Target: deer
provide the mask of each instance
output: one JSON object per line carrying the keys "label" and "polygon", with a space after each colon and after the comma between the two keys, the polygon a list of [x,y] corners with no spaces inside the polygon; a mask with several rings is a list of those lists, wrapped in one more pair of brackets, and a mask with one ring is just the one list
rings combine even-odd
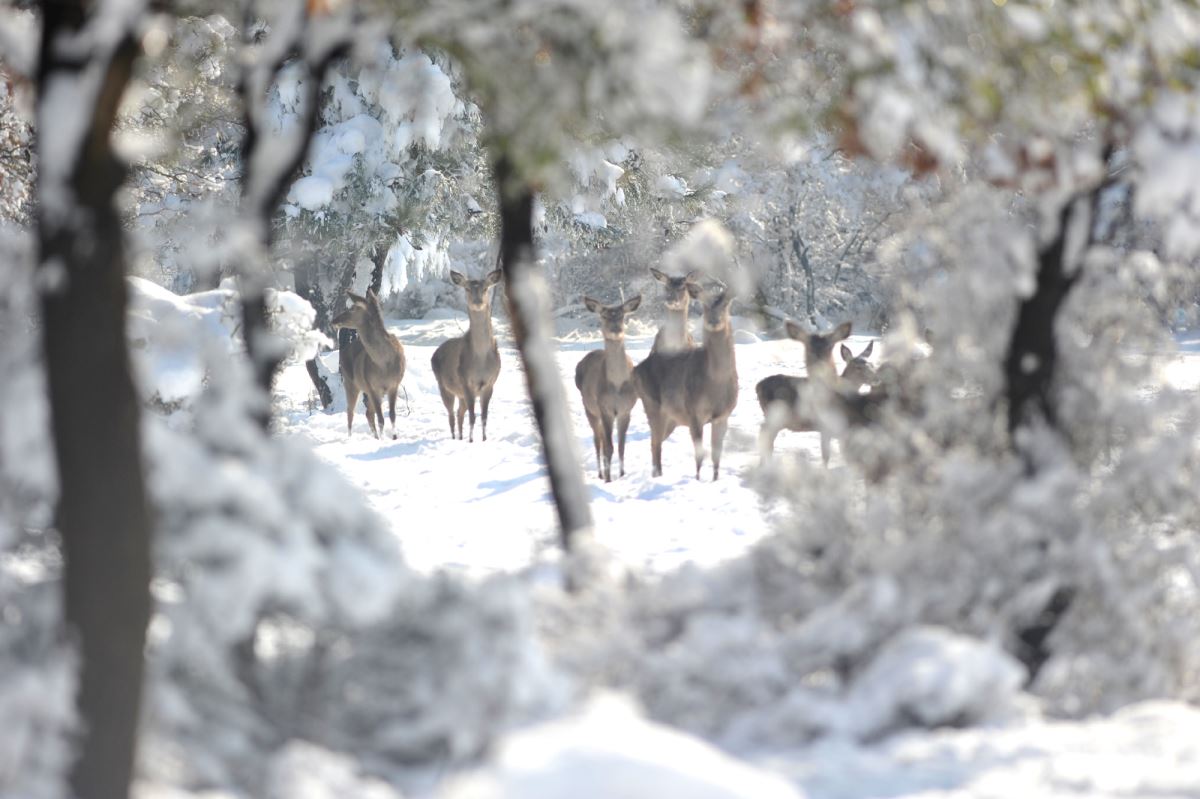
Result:
{"label": "deer", "polygon": [[405,372],[406,362],[403,344],[385,328],[381,304],[376,294],[369,287],[365,296],[349,293],[350,305],[330,322],[335,331],[344,328],[356,331],[357,335],[339,356],[339,371],[347,397],[347,437],[351,435],[355,406],[360,395],[364,396],[367,418],[372,435],[378,440],[383,432],[382,398],[386,394],[388,401],[391,439],[396,439],[395,422],[395,407],[398,390]]}
{"label": "deer", "polygon": [[624,457],[626,437],[632,411],[638,399],[632,379],[633,363],[624,350],[625,317],[637,310],[642,300],[639,295],[616,305],[603,305],[591,297],[584,297],[583,302],[588,309],[599,316],[604,340],[604,349],[589,352],[578,363],[575,374],[575,383],[581,394],[586,416],[592,431],[598,465],[598,476],[606,482],[611,482],[611,465],[613,454],[613,430],[615,422],[617,434],[617,447],[620,463],[620,476],[625,476]]}
{"label": "deer", "polygon": [[676,352],[692,348],[696,345],[688,327],[688,314],[691,298],[687,286],[693,282],[697,273],[691,272],[681,277],[670,276],[654,268],[650,268],[651,275],[664,286],[667,313],[665,322],[656,335],[651,352]]}
{"label": "deer", "polygon": [[858,393],[864,385],[874,387],[878,381],[878,377],[876,369],[868,360],[873,351],[874,341],[872,341],[856,356],[845,343],[841,343],[839,351],[845,365],[840,376],[841,386],[846,390]]}
{"label": "deer", "polygon": [[[462,439],[464,415],[469,412],[469,429],[468,442],[472,442],[476,416],[475,401],[478,396],[481,406],[482,440],[486,442],[486,431],[489,406],[494,386],[500,370],[500,359],[497,343],[493,333],[490,311],[491,290],[501,280],[502,274],[498,268],[481,279],[470,279],[456,271],[449,272],[452,282],[466,290],[469,324],[466,334],[442,343],[434,352],[431,362],[442,400],[447,410],[452,438]],[[455,403],[458,399],[457,418],[457,437],[455,433]]]}
{"label": "deer", "polygon": [[[852,327],[851,322],[844,322],[828,334],[810,333],[789,320],[785,325],[788,336],[805,344],[806,377],[777,374],[765,378],[756,385],[756,394],[765,417],[760,434],[760,450],[765,461],[773,452],[774,440],[783,429],[801,432],[819,431],[823,464],[828,467],[830,435],[817,421],[812,407],[814,403],[827,399],[837,393],[839,380],[833,360],[834,347],[850,335]],[[856,367],[849,380],[857,380],[862,374],[861,367]],[[865,358],[873,347],[873,343],[859,356]],[[843,345],[843,358],[851,351]],[[855,394],[861,386],[860,383],[853,387]]]}
{"label": "deer", "polygon": [[697,284],[688,282],[687,291],[692,298],[701,299],[705,294],[703,319],[704,327],[701,347],[674,353],[652,352],[634,368],[635,388],[646,412],[651,434],[653,476],[662,476],[662,443],[678,425],[686,425],[689,429],[695,450],[696,478],[700,478],[704,458],[703,427],[711,424],[711,443],[714,481],[718,479],[721,454],[729,418],[738,400],[736,363],[730,313],[733,296],[721,283],[714,292],[704,292]]}

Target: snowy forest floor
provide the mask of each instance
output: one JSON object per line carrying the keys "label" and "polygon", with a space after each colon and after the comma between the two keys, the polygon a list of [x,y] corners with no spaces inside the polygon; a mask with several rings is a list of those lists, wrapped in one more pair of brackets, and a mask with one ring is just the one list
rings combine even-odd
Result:
{"label": "snowy forest floor", "polygon": [[[466,318],[395,322],[390,328],[405,345],[407,367],[398,408],[395,439],[373,440],[360,404],[355,415],[353,434],[347,439],[344,401],[339,388],[335,412],[309,412],[317,397],[301,364],[283,374],[279,386],[292,403],[285,430],[311,438],[318,454],[341,470],[391,523],[410,565],[420,570],[448,569],[471,575],[520,569],[536,562],[541,552],[557,548],[556,523],[517,355],[502,323],[497,323],[502,366],[489,413],[488,441],[480,442],[481,424],[477,419],[474,442],[452,440],[430,361],[437,344],[466,330]],[[755,382],[772,373],[803,371],[803,346],[794,341],[759,341],[752,332],[738,332],[739,402],[731,418],[719,479],[714,485],[708,458],[700,482],[695,479],[693,447],[686,429],[678,428],[664,446],[662,478],[651,478],[649,431],[641,405],[635,407],[626,445],[626,476],[620,479],[615,455],[611,484],[598,479],[592,437],[574,381],[575,366],[588,350],[603,348],[598,331],[565,330],[559,338],[559,362],[575,425],[577,447],[586,469],[598,542],[631,568],[665,571],[689,561],[703,567],[741,553],[771,529],[774,513],[752,486],[761,413],[754,392]],[[776,442],[778,456],[820,458],[817,434],[783,433]],[[646,357],[654,336],[651,332],[628,336],[626,350],[635,363]],[[338,355],[331,353],[326,363],[336,372]],[[850,339],[856,353],[867,340]]]}
{"label": "snowy forest floor", "polygon": [[[489,441],[470,443],[451,439],[429,360],[438,343],[465,331],[466,318],[446,314],[439,319],[394,321],[389,327],[404,343],[408,361],[394,439],[371,439],[360,405],[351,437],[347,438],[343,396],[331,412],[321,412],[302,364],[288,367],[278,383],[284,406],[282,433],[309,438],[316,452],[360,488],[393,529],[411,566],[422,571],[448,570],[469,577],[520,570],[555,556],[555,520],[517,356],[503,324],[496,322],[503,363],[489,417]],[[1131,707],[1109,718],[1077,722],[1030,721],[1003,728],[911,732],[868,746],[829,740],[801,752],[763,753],[751,758],[757,767],[785,778],[801,796],[843,799],[874,797],[1200,797],[1200,711],[1180,703],[1159,702]],[[597,478],[592,439],[573,380],[575,365],[585,352],[603,346],[597,330],[561,319],[559,360],[590,490],[597,540],[632,570],[661,574],[690,562],[702,568],[739,555],[771,531],[785,509],[763,500],[754,485],[758,464],[757,437],[761,416],[753,389],[757,381],[776,372],[803,373],[803,346],[790,340],[765,340],[744,328],[737,333],[739,401],[730,423],[720,481],[713,483],[707,460],[702,481],[695,480],[692,446],[686,431],[679,428],[664,446],[664,477],[650,477],[649,433],[642,408],[635,408],[626,454],[626,475],[607,484]],[[546,770],[536,788],[506,766],[503,750],[493,764],[494,796],[568,796],[585,760],[597,775],[646,756],[634,750],[638,729],[599,731],[570,720],[521,734],[544,756]],[[1160,354],[1165,380],[1180,389],[1195,390],[1200,382],[1200,335],[1180,334],[1178,352]],[[818,435],[784,432],[777,441],[777,457],[819,461]],[[634,328],[626,347],[635,363],[647,355],[654,331]],[[848,344],[857,354],[869,338],[853,337]],[[337,354],[330,353],[325,362],[336,372]],[[841,464],[835,442],[832,469]],[[689,763],[678,763],[679,774],[689,773]]]}

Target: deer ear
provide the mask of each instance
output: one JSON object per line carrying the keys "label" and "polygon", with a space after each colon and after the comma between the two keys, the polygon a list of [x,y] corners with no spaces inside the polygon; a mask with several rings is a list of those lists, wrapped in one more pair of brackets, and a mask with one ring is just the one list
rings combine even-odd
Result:
{"label": "deer ear", "polygon": [[503,275],[501,270],[497,269],[489,273],[485,278],[485,287],[490,287],[495,285],[501,281]]}
{"label": "deer ear", "polygon": [[584,296],[583,301],[587,309],[595,313],[599,313],[601,309],[601,304],[596,300],[588,296]]}
{"label": "deer ear", "polygon": [[688,282],[686,285],[689,295],[694,299],[700,300],[703,292],[702,287],[692,282]]}
{"label": "deer ear", "polygon": [[652,275],[657,281],[665,283],[668,281],[668,276],[659,270],[653,267],[650,267],[649,270]]}
{"label": "deer ear", "polygon": [[685,277],[685,281],[689,283],[693,283],[701,279],[703,276],[700,270],[692,270],[687,273]]}
{"label": "deer ear", "polygon": [[353,303],[360,304],[365,304],[366,300],[363,296],[356,294],[352,292],[347,292],[348,296]]}
{"label": "deer ear", "polygon": [[639,294],[628,300],[627,299],[623,305],[623,309],[625,313],[631,313],[637,310],[642,300],[641,294]]}
{"label": "deer ear", "polygon": [[853,360],[853,354],[849,347],[841,343],[839,351],[842,359],[847,363]]}
{"label": "deer ear", "polygon": [[863,358],[868,358],[871,354],[873,350],[874,341],[871,341],[858,357]]}
{"label": "deer ear", "polygon": [[451,269],[450,274],[451,281],[456,285],[464,288],[467,284],[467,278],[462,274]]}
{"label": "deer ear", "polygon": [[785,329],[789,337],[795,340],[800,341],[806,344],[809,340],[809,335],[805,330],[795,323],[788,320],[785,324]]}
{"label": "deer ear", "polygon": [[851,334],[852,326],[851,321],[846,321],[841,324],[835,329],[831,335],[832,341],[840,341],[845,339]]}

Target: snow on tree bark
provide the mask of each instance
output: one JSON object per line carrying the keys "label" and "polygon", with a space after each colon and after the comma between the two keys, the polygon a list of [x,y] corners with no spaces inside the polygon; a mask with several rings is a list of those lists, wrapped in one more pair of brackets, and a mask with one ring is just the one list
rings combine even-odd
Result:
{"label": "snow on tree bark", "polygon": [[543,276],[538,272],[534,256],[533,229],[533,190],[523,183],[505,156],[501,155],[493,165],[499,201],[501,224],[500,262],[505,278],[506,297],[515,341],[522,360],[528,390],[539,433],[560,527],[560,538],[564,551],[571,552],[575,535],[591,526],[592,521],[565,393],[553,353],[548,298]]}
{"label": "snow on tree bark", "polygon": [[78,702],[82,727],[78,758],[70,774],[74,794],[95,799],[127,797],[134,760],[144,666],[143,655],[150,605],[150,525],[143,478],[138,398],[133,385],[125,335],[126,284],[122,224],[113,199],[127,173],[112,151],[109,136],[138,51],[132,34],[142,4],[91,4],[78,0],[46,4],[38,71],[39,99],[37,144],[43,168],[39,180],[38,231],[43,339],[59,486],[57,524],[63,538],[65,617],[82,655]]}

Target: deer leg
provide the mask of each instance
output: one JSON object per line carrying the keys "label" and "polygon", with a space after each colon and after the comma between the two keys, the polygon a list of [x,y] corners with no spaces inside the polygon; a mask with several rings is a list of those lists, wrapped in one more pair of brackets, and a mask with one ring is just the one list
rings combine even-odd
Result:
{"label": "deer leg", "polygon": [[480,397],[481,409],[481,414],[482,432],[481,437],[483,441],[487,440],[486,432],[488,416],[488,411],[493,391],[493,386],[487,386],[482,392]]}
{"label": "deer leg", "polygon": [[710,431],[713,466],[713,481],[717,480],[719,475],[719,466],[721,455],[723,448],[723,442],[728,426],[728,417],[713,420]]}
{"label": "deer leg", "polygon": [[347,427],[347,438],[351,436],[352,423],[354,418],[355,408],[358,398],[358,393],[355,387],[349,384],[345,386],[346,399]]}
{"label": "deer leg", "polygon": [[624,476],[625,472],[624,465],[624,456],[626,437],[627,432],[630,422],[630,414],[627,413],[617,417],[618,452],[620,461],[620,476]]}
{"label": "deer leg", "polygon": [[647,418],[651,433],[652,465],[652,476],[657,477],[662,475],[662,444],[664,439],[663,430],[664,424],[659,420],[647,409]]}
{"label": "deer leg", "polygon": [[364,393],[364,400],[366,404],[366,414],[371,432],[374,437],[378,440],[379,436],[376,424],[377,407],[374,397],[369,390]]}
{"label": "deer leg", "polygon": [[476,418],[475,401],[475,397],[474,393],[468,390],[464,397],[468,413],[469,421],[469,430],[468,441],[473,443],[473,432]]}
{"label": "deer leg", "polygon": [[382,438],[385,432],[384,423],[383,403],[384,399],[383,394],[376,394],[372,393],[372,397],[375,407],[375,412],[378,424],[378,437]]}
{"label": "deer leg", "polygon": [[462,440],[463,436],[463,423],[466,412],[466,402],[463,397],[459,397],[458,400],[457,414],[458,440]]}
{"label": "deer leg", "polygon": [[696,467],[696,478],[700,480],[700,472],[704,457],[703,434],[703,424],[693,420],[689,422],[689,429],[694,446]]}
{"label": "deer leg", "polygon": [[455,399],[454,395],[446,389],[439,383],[439,391],[444,405],[447,410],[449,424],[452,440],[455,436],[454,403]]}
{"label": "deer leg", "polygon": [[392,440],[397,439],[395,424],[396,413],[395,410],[398,391],[398,387],[388,390],[389,415],[391,435]]}
{"label": "deer leg", "polygon": [[602,441],[604,449],[603,472],[603,479],[607,482],[611,482],[611,464],[613,453],[613,442],[612,438],[613,430],[613,418],[606,413],[601,414],[602,430]]}
{"label": "deer leg", "polygon": [[830,456],[830,435],[824,431],[820,431],[820,444],[822,461],[824,466],[828,469]]}
{"label": "deer leg", "polygon": [[603,479],[603,467],[600,423],[598,418],[585,408],[585,415],[593,434],[593,443],[597,462],[598,478]]}

